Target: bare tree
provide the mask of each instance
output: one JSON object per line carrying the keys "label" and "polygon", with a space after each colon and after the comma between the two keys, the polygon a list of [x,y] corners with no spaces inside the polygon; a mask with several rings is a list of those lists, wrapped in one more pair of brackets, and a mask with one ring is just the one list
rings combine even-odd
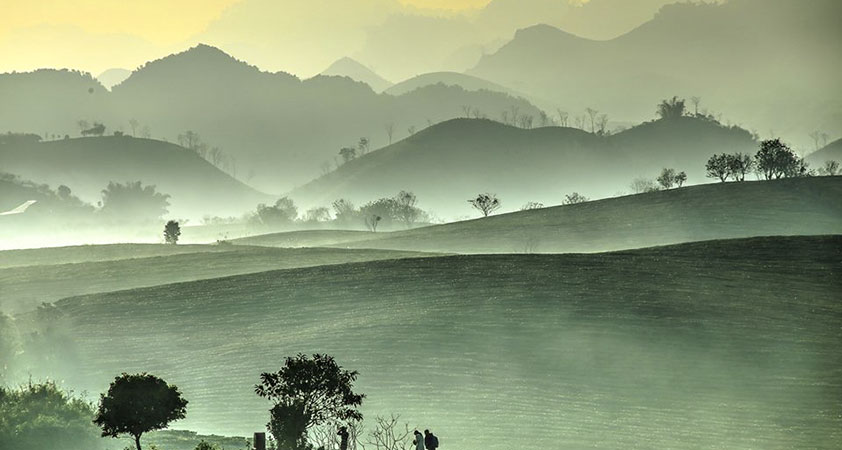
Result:
{"label": "bare tree", "polygon": [[471,113],[472,107],[468,105],[462,105],[461,107],[465,118],[469,118],[471,115]]}
{"label": "bare tree", "polygon": [[840,165],[837,161],[833,160],[828,160],[824,162],[824,166],[818,169],[818,174],[822,176],[834,176],[842,174],[840,171]]}
{"label": "bare tree", "polygon": [[599,111],[592,108],[586,108],[586,113],[589,117],[591,128],[591,133],[595,133],[596,129],[596,118]]}
{"label": "bare tree", "polygon": [[375,427],[370,433],[366,444],[370,445],[376,450],[410,450],[412,447],[412,440],[413,432],[411,431],[408,423],[404,423],[402,427],[399,425],[400,415],[392,415],[388,418],[379,416],[375,418]]}
{"label": "bare tree", "polygon": [[510,106],[510,116],[511,124],[516,126],[518,124],[519,116],[519,107],[518,107],[514,105]]}
{"label": "bare tree", "polygon": [[568,125],[568,121],[569,115],[567,112],[560,110],[562,109],[557,109],[557,113],[559,118],[559,126],[563,127],[567,127]]}
{"label": "bare tree", "polygon": [[394,132],[394,123],[388,123],[384,125],[384,128],[388,138],[389,144],[390,145],[392,144]]}
{"label": "bare tree", "polygon": [[697,96],[694,96],[690,98],[690,99],[694,106],[694,112],[695,116],[699,116],[699,107],[701,102],[701,98]]}
{"label": "bare tree", "polygon": [[483,217],[487,217],[493,212],[497,210],[501,207],[501,203],[495,194],[488,193],[478,194],[476,198],[468,200],[471,205],[482,213]]}
{"label": "bare tree", "polygon": [[133,118],[128,121],[128,122],[132,130],[132,136],[136,138],[136,132],[137,128],[139,125],[139,121]]}
{"label": "bare tree", "polygon": [[603,114],[598,117],[597,122],[597,134],[602,135],[606,135],[608,132],[607,128],[608,124],[608,114]]}
{"label": "bare tree", "polygon": [[587,120],[587,116],[583,115],[575,117],[574,121],[576,128],[580,129],[584,131],[585,129],[585,125]]}
{"label": "bare tree", "polygon": [[523,211],[533,210],[537,209],[541,209],[545,207],[546,206],[542,203],[538,202],[528,202],[522,206],[520,210]]}
{"label": "bare tree", "polygon": [[411,227],[413,223],[414,223],[422,212],[417,207],[417,198],[414,193],[407,191],[401,191],[395,198],[396,206],[395,216],[408,227]]}
{"label": "bare tree", "polygon": [[382,220],[382,217],[378,215],[367,215],[365,218],[365,223],[367,228],[372,232],[376,232],[378,226]]}
{"label": "bare tree", "polygon": [[187,131],[177,136],[178,141],[181,146],[193,150],[195,150],[201,140],[199,134],[191,130],[187,130]]}
{"label": "bare tree", "polygon": [[534,117],[531,115],[525,115],[527,114],[520,116],[520,124],[521,128],[527,129],[531,129],[533,125]]}

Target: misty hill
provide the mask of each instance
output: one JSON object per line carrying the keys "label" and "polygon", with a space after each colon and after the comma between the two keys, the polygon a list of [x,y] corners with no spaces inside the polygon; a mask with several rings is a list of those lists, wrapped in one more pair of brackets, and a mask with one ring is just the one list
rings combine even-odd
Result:
{"label": "misty hill", "polygon": [[[776,235],[803,235],[842,234],[842,177],[817,177],[754,182],[709,184],[570,205],[494,216],[488,218],[388,233],[378,233],[376,238],[339,242],[334,246],[457,253],[592,252],[627,249],[694,241]],[[272,239],[262,241],[268,245]],[[284,245],[281,239],[276,245]]]}
{"label": "misty hill", "polygon": [[701,107],[760,130],[774,130],[790,139],[804,139],[814,129],[836,130],[842,113],[842,100],[836,75],[842,68],[842,52],[838,52],[842,35],[837,18],[842,16],[842,3],[835,0],[819,0],[807,3],[799,0],[730,0],[722,4],[677,4],[664,6],[654,18],[628,33],[606,42],[584,39],[547,25],[538,25],[518,31],[512,41],[493,54],[486,56],[468,73],[547,100],[573,115],[582,114],[587,107],[595,108],[620,121],[641,121],[654,115],[650,99],[678,96],[703,98]]}
{"label": "misty hill", "polygon": [[344,57],[335,62],[321,73],[321,75],[330,76],[344,76],[356,81],[366,83],[376,92],[382,92],[393,86],[393,83],[383,78],[372,70],[352,58]]}
{"label": "misty hill", "polygon": [[504,450],[528,441],[538,448],[694,448],[803,447],[831,448],[841,438],[838,410],[842,311],[839,301],[842,240],[837,236],[750,239],[598,255],[497,255],[410,259],[286,270],[71,298],[57,302],[58,322],[41,315],[17,317],[22,334],[44,326],[53,331],[34,364],[19,360],[24,377],[61,376],[67,385],[92,392],[103,391],[116,373],[150,371],[177,385],[190,401],[190,414],[178,426],[218,434],[247,435],[265,423],[269,404],[252,393],[260,372],[277,369],[287,354],[323,352],[335,355],[341,365],[361,372],[356,386],[367,395],[363,410],[366,417],[400,412],[401,419],[433,428],[455,448]]}
{"label": "misty hill", "polygon": [[[45,261],[38,254],[83,258],[98,254],[97,246],[66,248],[60,253],[52,249],[31,250],[27,256],[42,261],[40,265],[0,268],[0,290],[4,293],[0,303],[0,310],[8,314],[32,310],[44,302],[51,302],[70,296],[111,291],[282,269],[387,259],[428,256],[422,253],[375,250],[314,249],[288,249],[236,246],[167,246],[185,248],[140,248],[151,254],[160,251],[161,255],[144,257],[132,252],[138,245],[105,246],[104,252],[121,257],[104,261],[88,261],[62,264],[57,261]],[[6,260],[6,252],[0,252],[0,259]]]}
{"label": "misty hill", "polygon": [[842,139],[840,139],[831,143],[819,150],[807,156],[807,160],[813,167],[811,168],[817,168],[824,164],[825,161],[836,161],[842,164]]}
{"label": "misty hill", "polygon": [[422,87],[439,84],[443,84],[449,86],[459,86],[466,90],[471,91],[488,90],[488,91],[505,93],[515,97],[522,97],[522,94],[518,94],[498,84],[473,76],[456,72],[436,72],[434,73],[422,74],[396,84],[385,90],[384,93],[392,95],[402,95]]}
{"label": "misty hill", "polygon": [[100,84],[104,87],[110,90],[114,86],[119,84],[129,77],[131,75],[131,71],[126,69],[118,68],[113,68],[105,71],[96,77]]}
{"label": "misty hill", "polygon": [[306,185],[292,191],[290,195],[302,205],[327,205],[339,198],[347,198],[358,204],[406,190],[414,192],[418,196],[419,206],[443,217],[466,216],[473,214],[466,200],[482,192],[496,193],[501,198],[505,212],[517,210],[527,202],[534,201],[549,205],[560,205],[565,195],[575,191],[592,198],[611,196],[619,192],[627,192],[633,179],[644,176],[653,180],[664,166],[687,172],[690,184],[705,182],[704,167],[706,161],[713,153],[732,152],[756,153],[756,144],[748,132],[699,119],[684,118],[675,120],[651,122],[611,136],[597,136],[578,129],[554,127],[526,130],[487,120],[458,119],[436,125],[400,142],[352,161]]}
{"label": "misty hill", "polygon": [[[186,51],[147,63],[133,72],[130,77],[109,92],[88,74],[47,70],[28,74],[0,74],[0,95],[4,100],[4,108],[0,109],[0,123],[9,130],[75,136],[80,132],[77,123],[80,119],[105,123],[108,133],[117,130],[174,141],[188,129],[198,133],[208,146],[221,148],[239,174],[263,191],[281,192],[308,181],[333,164],[341,147],[356,146],[361,137],[368,137],[372,149],[397,141],[430,124],[460,116],[464,105],[469,105],[492,118],[513,108],[537,117],[539,110],[526,101],[495,92],[466,91],[457,87],[431,86],[403,96],[379,95],[366,85],[344,77],[318,76],[303,81],[289,74],[264,72],[213,47],[200,45]],[[135,130],[129,123],[134,119],[138,124]]]}
{"label": "misty hill", "polygon": [[4,169],[26,178],[37,179],[55,186],[66,185],[82,199],[95,204],[110,181],[118,182],[141,181],[145,185],[155,185],[158,191],[170,195],[170,216],[186,218],[200,218],[206,215],[239,215],[254,208],[257,204],[272,199],[268,195],[261,193],[233,178],[193,152],[180,146],[160,141],[121,136],[56,140],[41,143],[0,145],[0,157],[4,162]]}

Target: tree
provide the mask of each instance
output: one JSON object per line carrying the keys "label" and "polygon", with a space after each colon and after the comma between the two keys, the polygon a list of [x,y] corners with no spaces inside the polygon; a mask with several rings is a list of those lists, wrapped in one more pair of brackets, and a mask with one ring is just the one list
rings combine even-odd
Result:
{"label": "tree", "polygon": [[728,155],[724,154],[715,154],[711,156],[706,164],[706,173],[708,178],[717,178],[722,182],[726,181],[730,174],[730,159]]}
{"label": "tree", "polygon": [[677,184],[676,178],[677,174],[676,170],[671,168],[664,168],[659,176],[656,180],[662,188],[666,189],[670,189]]}
{"label": "tree", "polygon": [[326,207],[316,207],[310,209],[306,211],[304,220],[308,222],[325,222],[330,221],[330,210]]}
{"label": "tree", "polygon": [[596,131],[596,118],[599,111],[595,109],[591,108],[587,108],[586,113],[589,117],[590,122],[591,126],[591,133],[595,133]]}
{"label": "tree", "polygon": [[177,221],[170,220],[166,224],[164,230],[164,234],[165,242],[168,244],[176,245],[178,241],[181,234],[180,225]]}
{"label": "tree", "polygon": [[596,133],[601,136],[608,134],[608,114],[603,114],[598,117],[596,127]]}
{"label": "tree", "polygon": [[71,198],[72,192],[70,188],[68,186],[64,185],[60,185],[57,189],[57,193],[60,199],[65,200],[67,200]]}
{"label": "tree", "polygon": [[110,182],[106,189],[102,191],[103,198],[101,212],[115,218],[130,220],[156,220],[168,212],[169,202],[169,195],[158,193],[153,185],[143,186],[140,181],[123,184]]}
{"label": "tree", "polygon": [[777,179],[784,177],[798,176],[806,172],[806,164],[796,156],[794,152],[785,144],[777,138],[768,140],[762,141],[760,145],[760,149],[755,156],[756,165],[757,171],[763,175],[766,180]]}
{"label": "tree", "polygon": [[360,155],[365,155],[369,150],[370,143],[368,138],[364,137],[361,137],[358,142],[357,147],[360,152]]}
{"label": "tree", "polygon": [[824,176],[835,176],[840,174],[840,165],[837,161],[833,160],[829,160],[825,162],[823,167],[818,169],[818,174]]}
{"label": "tree", "polygon": [[678,188],[681,188],[687,180],[687,175],[683,170],[676,175],[675,180],[676,183]]}
{"label": "tree", "polygon": [[136,138],[136,132],[139,125],[139,121],[133,118],[128,121],[128,122],[132,130],[132,136]]}
{"label": "tree", "polygon": [[690,98],[690,99],[694,106],[694,116],[698,116],[699,114],[699,108],[701,101],[701,97],[695,96],[694,96]]}
{"label": "tree", "polygon": [[409,450],[414,447],[411,444],[413,433],[410,428],[408,423],[404,423],[402,428],[399,426],[400,416],[392,414],[389,418],[379,416],[375,418],[375,427],[371,432],[366,443],[371,446],[376,450]]}
{"label": "tree", "polygon": [[365,223],[367,228],[371,231],[376,233],[377,229],[383,218],[382,216],[375,214],[369,214],[365,216]]}
{"label": "tree", "polygon": [[567,127],[568,125],[568,121],[569,115],[567,112],[560,110],[562,109],[557,109],[557,113],[559,117],[559,126],[563,127]]}
{"label": "tree", "polygon": [[357,218],[357,212],[353,203],[346,199],[339,199],[331,203],[335,214],[335,218],[337,222],[351,223],[353,221]]}
{"label": "tree", "polygon": [[573,192],[573,193],[566,195],[562,205],[569,205],[583,203],[590,201],[590,199],[582,195],[577,192]]}
{"label": "tree", "polygon": [[528,202],[522,206],[520,210],[523,211],[533,210],[540,209],[544,208],[544,204],[539,202]]}
{"label": "tree", "polygon": [[97,427],[90,421],[94,414],[94,407],[84,399],[62,390],[53,382],[34,383],[30,382],[15,388],[10,388],[0,385],[0,449],[31,450],[51,449],[74,450],[90,450],[102,448],[102,439],[98,436]]}
{"label": "tree", "polygon": [[260,375],[261,383],[255,386],[255,393],[260,397],[269,399],[274,405],[270,412],[270,421],[267,426],[282,450],[297,450],[306,448],[306,431],[312,427],[327,423],[361,421],[363,417],[358,408],[366,396],[353,392],[353,384],[358,376],[358,372],[344,370],[330,355],[314,354],[312,358],[302,354],[285,358],[284,366],[278,372],[265,372]]}
{"label": "tree", "polygon": [[220,448],[217,444],[209,443],[203,440],[201,440],[199,444],[198,443],[194,450],[221,450]]}
{"label": "tree", "polygon": [[657,112],[658,116],[662,119],[673,119],[683,117],[685,110],[685,100],[674,96],[672,99],[664,100],[658,105]]}
{"label": "tree", "polygon": [[105,134],[106,128],[102,123],[94,122],[94,124],[91,128],[85,129],[81,131],[82,136],[90,136],[88,135],[97,136],[101,136]]}
{"label": "tree", "polygon": [[356,158],[356,149],[351,147],[342,147],[344,148],[340,149],[339,154],[342,158],[345,163],[346,163]]}
{"label": "tree", "polygon": [[659,187],[653,180],[645,178],[635,178],[630,185],[630,189],[631,189],[633,193],[637,194],[655,192],[659,191]]}
{"label": "tree", "polygon": [[468,200],[468,201],[472,206],[483,214],[483,217],[487,217],[493,212],[501,208],[501,203],[495,194],[488,193],[478,194],[476,198]]}
{"label": "tree", "polygon": [[389,144],[390,145],[392,144],[394,132],[394,123],[388,123],[384,125],[384,128],[388,138]]}
{"label": "tree", "polygon": [[419,208],[416,207],[417,202],[417,198],[414,193],[406,191],[401,191],[394,199],[396,204],[395,207],[395,214],[397,219],[404,223],[407,227],[411,227],[414,222],[418,219],[422,212]]}
{"label": "tree", "polygon": [[76,122],[76,123],[79,128],[80,132],[80,133],[90,128],[89,122],[87,120],[81,119]]}
{"label": "tree", "polygon": [[93,422],[102,428],[102,436],[117,437],[121,434],[128,434],[134,437],[137,450],[142,450],[140,440],[143,433],[167,428],[170,422],[185,418],[187,402],[176,387],[153,375],[145,373],[131,375],[124,373],[111,383],[107,393],[101,395],[98,409]]}
{"label": "tree", "polygon": [[178,135],[177,139],[179,143],[182,147],[190,149],[195,151],[200,146],[201,140],[199,134],[191,130],[188,130],[183,133]]}
{"label": "tree", "polygon": [[257,206],[256,219],[261,224],[272,226],[285,225],[291,223],[297,219],[298,215],[298,210],[292,199],[285,197],[278,199],[273,206],[268,206],[262,203]]}
{"label": "tree", "polygon": [[754,167],[754,161],[750,155],[739,153],[727,155],[727,164],[729,175],[736,181],[744,181],[746,174],[750,172]]}

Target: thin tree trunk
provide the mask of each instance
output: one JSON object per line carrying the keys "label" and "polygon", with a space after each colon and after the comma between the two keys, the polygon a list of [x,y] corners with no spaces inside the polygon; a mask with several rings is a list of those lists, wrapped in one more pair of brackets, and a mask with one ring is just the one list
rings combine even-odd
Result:
{"label": "thin tree trunk", "polygon": [[135,435],[136,449],[137,450],[142,450],[141,448],[140,439],[140,435],[138,434],[139,435]]}

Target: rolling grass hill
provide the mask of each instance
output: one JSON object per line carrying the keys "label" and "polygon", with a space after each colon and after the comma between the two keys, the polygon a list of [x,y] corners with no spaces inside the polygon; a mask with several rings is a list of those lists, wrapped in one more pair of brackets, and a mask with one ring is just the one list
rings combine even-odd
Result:
{"label": "rolling grass hill", "polygon": [[[456,253],[595,252],[645,247],[693,241],[771,235],[805,235],[842,233],[842,177],[815,177],[772,181],[709,184],[563,206],[492,216],[488,218],[373,235],[360,234],[361,240],[323,244],[343,247],[392,249]],[[273,236],[244,241],[248,243],[272,242]]]}
{"label": "rolling grass hill", "polygon": [[[287,249],[235,246],[185,246],[184,253],[166,250],[170,254],[155,256],[139,257],[138,253],[130,253],[128,259],[80,262],[64,264],[53,263],[6,268],[0,268],[0,289],[3,293],[0,303],[0,310],[8,314],[34,309],[43,302],[52,302],[64,297],[212,278],[281,269],[348,263],[375,260],[426,256],[421,253],[375,250],[313,249]],[[94,245],[92,249],[81,248],[77,249],[91,257],[105,257],[133,247],[143,249],[144,246],[108,246],[99,253]],[[160,246],[151,246],[146,251],[152,254],[157,250],[166,251]],[[46,248],[43,253],[56,255],[55,251]],[[4,260],[4,252],[0,252],[0,261]],[[44,255],[36,258],[44,263]],[[35,249],[36,254],[43,252]],[[80,259],[83,254],[76,254]]]}
{"label": "rolling grass hill", "polygon": [[358,204],[406,190],[412,191],[418,196],[419,206],[447,219],[472,213],[466,201],[481,192],[493,192],[501,197],[505,211],[516,211],[525,203],[533,201],[549,205],[560,204],[565,195],[575,191],[592,198],[611,196],[628,189],[633,179],[642,176],[653,180],[663,167],[671,167],[688,173],[690,183],[705,182],[704,164],[713,153],[730,152],[754,153],[757,145],[747,131],[698,119],[682,118],[647,123],[611,136],[597,136],[578,129],[554,127],[526,130],[487,120],[457,119],[432,126],[407,139],[344,164],[337,170],[292,191],[290,195],[300,204],[322,206],[340,198],[347,198]]}
{"label": "rolling grass hill", "polygon": [[224,252],[231,251],[231,247],[211,245],[176,245],[154,244],[111,244],[107,245],[89,245],[11,250],[0,251],[0,269],[16,267],[61,264],[68,264],[92,262],[112,261],[126,259],[176,255],[188,253],[211,252]]}
{"label": "rolling grass hill", "polygon": [[375,233],[363,231],[335,230],[309,230],[307,231],[299,231],[275,233],[246,237],[232,240],[231,243],[239,245],[250,245],[272,247],[296,248],[301,247],[312,247],[335,246],[350,242],[368,240],[379,236]]}
{"label": "rolling grass hill", "polygon": [[595,255],[495,255],[408,259],[276,271],[71,298],[57,302],[58,321],[45,323],[31,315],[16,318],[23,334],[32,326],[52,329],[37,362],[20,360],[15,363],[28,374],[60,376],[68,386],[100,393],[118,372],[150,371],[179,386],[190,403],[187,418],[177,426],[210,433],[247,435],[264,427],[270,405],[252,393],[260,372],[278,369],[284,356],[302,352],[328,352],[347,368],[360,370],[358,389],[368,395],[363,411],[370,420],[376,414],[400,413],[409,424],[432,428],[448,447],[498,450],[514,448],[832,448],[841,440],[842,346],[842,237],[765,238],[714,242]]}
{"label": "rolling grass hill", "polygon": [[64,184],[82,199],[95,204],[101,197],[101,191],[112,181],[122,183],[140,180],[146,185],[155,185],[158,191],[170,195],[170,212],[172,216],[186,218],[200,218],[206,215],[239,215],[254,208],[258,203],[271,201],[271,196],[257,191],[230,176],[188,149],[172,144],[154,140],[115,136],[61,140],[41,143],[0,145],[0,157],[4,162],[5,170],[25,178],[33,179],[55,186]]}

